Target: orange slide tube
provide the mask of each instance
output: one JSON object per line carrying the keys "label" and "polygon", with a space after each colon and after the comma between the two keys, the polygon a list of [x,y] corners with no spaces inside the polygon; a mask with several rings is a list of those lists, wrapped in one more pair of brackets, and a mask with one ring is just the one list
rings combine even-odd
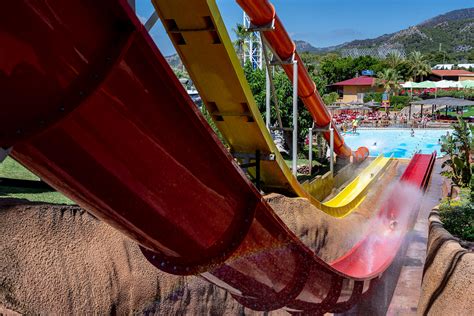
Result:
{"label": "orange slide tube", "polygon": [[[324,127],[328,126],[332,119],[316,88],[316,86],[306,69],[300,57],[296,51],[296,45],[291,39],[278,16],[276,14],[274,6],[268,0],[236,0],[237,2],[247,14],[254,25],[259,26],[269,25],[274,20],[274,29],[269,31],[263,31],[263,35],[268,43],[281,60],[287,60],[293,56],[297,62],[298,66],[298,95],[301,99],[311,114],[315,122],[318,127]],[[352,153],[351,149],[345,144],[343,139],[338,130],[335,128],[334,137],[334,150],[340,156],[347,158],[353,156],[355,161],[361,161],[365,159],[369,153],[367,148],[363,147],[359,148],[356,152]],[[293,80],[293,65],[287,64],[282,67],[292,82]],[[324,133],[325,138],[329,140],[330,133]]]}

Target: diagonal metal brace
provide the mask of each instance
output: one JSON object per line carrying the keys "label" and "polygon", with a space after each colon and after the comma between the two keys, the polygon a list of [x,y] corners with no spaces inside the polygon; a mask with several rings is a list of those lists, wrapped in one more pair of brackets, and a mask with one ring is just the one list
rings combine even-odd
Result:
{"label": "diagonal metal brace", "polygon": [[10,147],[6,149],[5,149],[1,147],[0,148],[0,163],[2,163],[10,153],[12,149],[12,147]]}

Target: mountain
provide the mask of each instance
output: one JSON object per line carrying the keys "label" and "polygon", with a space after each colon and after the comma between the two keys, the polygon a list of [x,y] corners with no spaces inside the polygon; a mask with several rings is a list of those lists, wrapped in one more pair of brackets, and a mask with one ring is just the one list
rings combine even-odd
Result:
{"label": "mountain", "polygon": [[[339,52],[344,56],[374,55],[378,57],[385,57],[387,53],[396,50],[403,54],[407,54],[415,50],[427,53],[438,51],[441,45],[442,50],[452,55],[458,60],[468,60],[472,61],[474,54],[474,8],[468,8],[466,9],[456,10],[430,19],[419,24],[400,31],[395,33],[387,34],[372,39],[356,40],[335,46],[322,48],[318,48],[305,41],[299,40],[295,40],[297,51],[302,52],[309,52],[317,54],[325,54],[331,52]],[[182,66],[178,54],[165,57],[173,68],[181,68]]]}
{"label": "mountain", "polygon": [[426,53],[438,51],[441,45],[442,50],[450,53],[454,53],[462,57],[467,55],[468,52],[474,49],[474,8],[468,8],[466,9],[456,10],[433,18],[416,25],[392,34],[385,34],[377,38],[360,40],[356,40],[336,46],[330,47],[323,49],[314,47],[309,43],[299,40],[297,46],[301,52],[306,51],[317,53],[324,53],[332,51],[339,51],[348,54],[366,54],[371,52],[375,52],[379,54],[396,50],[406,53],[416,50]]}
{"label": "mountain", "polygon": [[174,55],[166,56],[165,58],[170,66],[173,68],[180,68],[182,67],[182,63],[180,58],[178,54],[172,54]]}

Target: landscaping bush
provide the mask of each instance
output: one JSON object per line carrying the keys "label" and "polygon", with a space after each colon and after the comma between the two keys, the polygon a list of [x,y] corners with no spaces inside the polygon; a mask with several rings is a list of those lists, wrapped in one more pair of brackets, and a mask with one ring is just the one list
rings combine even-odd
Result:
{"label": "landscaping bush", "polygon": [[[412,99],[408,96],[399,96],[395,95],[390,97],[391,105],[396,110],[400,110],[409,105],[411,100]],[[369,102],[373,100],[380,103],[382,102],[382,99],[383,93],[373,92],[369,92],[371,93],[366,93],[364,97],[364,102]]]}
{"label": "landscaping bush", "polygon": [[474,90],[472,89],[463,89],[461,90],[438,90],[437,93],[437,97],[451,97],[465,99],[469,99],[473,100],[474,98]]}
{"label": "landscaping bush", "polygon": [[409,96],[393,96],[390,98],[391,104],[391,106],[396,110],[400,110],[407,106],[409,106],[411,100]]}
{"label": "landscaping bush", "polygon": [[472,136],[468,124],[460,117],[458,117],[458,122],[452,125],[454,131],[449,137],[445,136],[441,136],[442,142],[441,151],[447,154],[447,158],[442,165],[443,170],[442,175],[451,179],[455,185],[462,187],[470,187],[472,173],[470,162],[470,155],[473,145]]}
{"label": "landscaping bush", "polygon": [[440,206],[440,217],[443,223],[444,228],[450,232],[454,236],[466,241],[474,242],[474,207],[470,195],[471,190],[468,188],[463,188],[460,193],[459,199],[455,200],[445,199]]}
{"label": "landscaping bush", "polygon": [[331,92],[331,93],[323,95],[323,100],[326,105],[330,105],[336,102],[339,98],[339,94],[336,92]]}
{"label": "landscaping bush", "polygon": [[364,97],[364,102],[368,102],[372,101],[381,103],[382,101],[382,93],[372,92],[368,92],[370,93],[366,93]]}

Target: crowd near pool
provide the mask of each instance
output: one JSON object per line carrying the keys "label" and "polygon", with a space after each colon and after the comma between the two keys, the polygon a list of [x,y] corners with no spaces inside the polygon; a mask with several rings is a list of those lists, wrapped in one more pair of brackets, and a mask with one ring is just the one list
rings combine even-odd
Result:
{"label": "crowd near pool", "polygon": [[411,158],[415,153],[420,152],[424,154],[429,154],[436,150],[441,157],[441,145],[439,142],[442,136],[446,135],[448,131],[451,135],[453,130],[445,129],[415,129],[412,137],[410,129],[385,129],[381,130],[365,129],[359,129],[356,134],[348,133],[344,135],[344,139],[350,147],[355,149],[359,147],[364,146],[368,148],[370,152],[370,156],[377,156],[383,153],[385,157],[389,157],[393,154],[393,158]]}

